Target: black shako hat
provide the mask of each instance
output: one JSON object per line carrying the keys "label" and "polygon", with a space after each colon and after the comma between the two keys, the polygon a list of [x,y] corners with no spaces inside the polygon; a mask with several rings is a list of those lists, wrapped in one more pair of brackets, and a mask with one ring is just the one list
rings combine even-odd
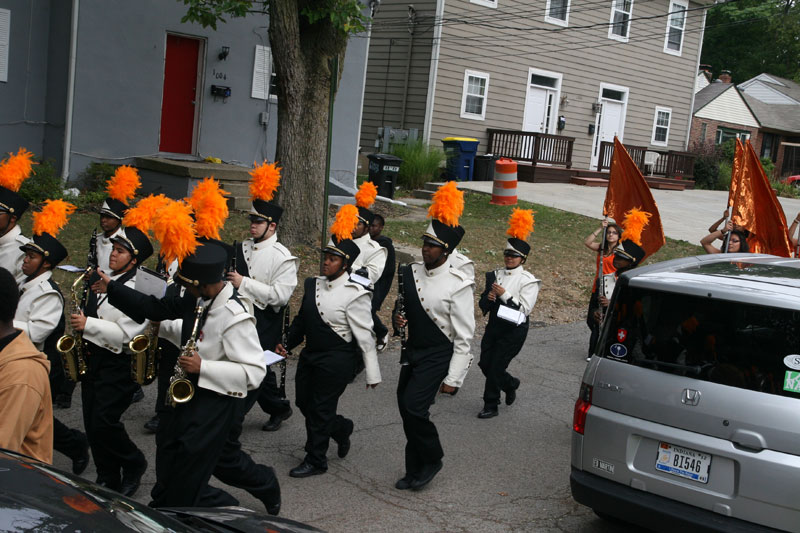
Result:
{"label": "black shako hat", "polygon": [[120,201],[113,198],[107,198],[101,207],[100,214],[115,218],[122,220],[129,207],[129,206]]}
{"label": "black shako hat", "polygon": [[527,242],[522,240],[515,237],[507,238],[507,244],[504,250],[504,254],[509,254],[519,256],[526,260],[530,250],[530,246]]}
{"label": "black shako hat", "polygon": [[200,236],[197,240],[199,244],[203,244],[210,243],[219,246],[224,249],[227,255],[227,264],[231,264],[230,263],[234,256],[236,252],[236,248],[232,245],[218,239],[209,238]]}
{"label": "black shako hat", "polygon": [[359,220],[363,222],[368,226],[371,224],[375,216],[373,212],[365,207],[357,206],[358,212],[358,216]]}
{"label": "black shako hat", "polygon": [[112,242],[120,244],[131,252],[133,258],[137,259],[137,264],[141,265],[153,254],[153,248],[147,235],[137,228],[133,227],[125,227],[116,236],[111,239]]}
{"label": "black shako hat", "polygon": [[269,223],[278,223],[283,213],[283,208],[276,204],[259,199],[252,200],[252,206],[249,212],[251,220],[256,217],[264,220]]}
{"label": "black shako hat", "polygon": [[204,284],[216,283],[222,280],[228,261],[228,254],[225,248],[214,242],[200,242],[194,253],[184,258],[175,275],[176,282],[186,285],[198,286]]}
{"label": "black shako hat", "polygon": [[632,262],[631,267],[636,267],[645,256],[645,250],[640,246],[630,240],[624,240],[614,249],[614,254]]}
{"label": "black shako hat", "polygon": [[332,236],[330,241],[328,243],[322,250],[324,253],[328,253],[339,256],[344,258],[347,265],[349,268],[351,266],[360,253],[360,249],[354,241],[350,239],[344,239],[337,242],[336,238]]}
{"label": "black shako hat", "polygon": [[458,246],[465,233],[465,229],[461,226],[449,226],[436,219],[432,219],[426,231],[423,235],[423,241],[443,248],[450,253]]}
{"label": "black shako hat", "polygon": [[54,267],[67,257],[68,253],[67,249],[53,236],[46,232],[39,235],[34,235],[32,240],[22,246],[18,247],[23,251],[33,251],[42,254],[47,261]]}
{"label": "black shako hat", "polygon": [[5,211],[15,216],[19,219],[29,206],[29,202],[22,197],[18,193],[4,187],[0,186],[0,211]]}

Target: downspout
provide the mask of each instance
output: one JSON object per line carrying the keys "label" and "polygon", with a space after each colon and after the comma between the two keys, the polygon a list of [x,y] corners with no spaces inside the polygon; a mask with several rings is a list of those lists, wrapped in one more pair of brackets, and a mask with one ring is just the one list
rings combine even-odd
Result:
{"label": "downspout", "polygon": [[405,120],[410,76],[411,62],[413,49],[416,20],[416,11],[413,6],[409,5],[408,8],[408,25],[409,41],[406,62],[404,84],[401,113],[400,118],[400,129],[405,129]]}
{"label": "downspout", "polygon": [[437,5],[434,23],[434,32],[429,75],[429,79],[424,123],[423,140],[424,144],[429,144],[431,131],[435,89],[438,70],[438,66],[442,28],[442,22],[445,4],[445,0],[437,0]]}
{"label": "downspout", "polygon": [[688,125],[686,133],[686,138],[684,147],[684,151],[688,150],[688,148],[693,120],[693,109],[695,101],[695,86],[700,64],[704,33],[707,13],[707,9],[703,11],[702,27],[700,35],[696,64],[693,76],[691,103],[690,104]]}
{"label": "downspout", "polygon": [[66,184],[70,171],[71,144],[72,142],[72,120],[74,104],[74,95],[77,52],[77,42],[79,11],[79,6],[80,0],[73,0],[72,6],[70,44],[69,69],[66,108],[62,170],[61,176],[62,182]]}

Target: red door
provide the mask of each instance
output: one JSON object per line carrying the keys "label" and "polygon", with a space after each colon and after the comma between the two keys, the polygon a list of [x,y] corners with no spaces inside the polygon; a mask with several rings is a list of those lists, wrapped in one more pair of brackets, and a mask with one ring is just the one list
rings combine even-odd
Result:
{"label": "red door", "polygon": [[196,92],[198,80],[198,58],[200,47],[200,40],[168,34],[167,38],[162,105],[159,151],[188,154],[193,153],[193,141]]}

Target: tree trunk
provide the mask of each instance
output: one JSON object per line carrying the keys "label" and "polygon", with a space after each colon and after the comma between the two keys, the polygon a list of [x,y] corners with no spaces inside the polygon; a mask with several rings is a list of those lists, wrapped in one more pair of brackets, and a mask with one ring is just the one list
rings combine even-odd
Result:
{"label": "tree trunk", "polygon": [[290,246],[297,244],[320,244],[325,186],[325,173],[330,85],[330,60],[335,56],[343,57],[348,37],[336,29],[326,19],[311,25],[299,12],[314,0],[280,0],[269,3],[269,33],[278,81],[278,118],[276,159],[283,169],[278,201],[284,210],[280,225],[281,241]]}

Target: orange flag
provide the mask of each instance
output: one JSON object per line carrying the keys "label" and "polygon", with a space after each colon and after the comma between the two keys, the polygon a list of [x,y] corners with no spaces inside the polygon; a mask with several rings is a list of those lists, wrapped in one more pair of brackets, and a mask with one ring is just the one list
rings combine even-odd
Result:
{"label": "orange flag", "polygon": [[604,206],[604,215],[612,218],[618,222],[622,221],[626,212],[633,208],[638,208],[652,215],[648,224],[642,232],[642,245],[647,257],[654,253],[665,244],[665,239],[657,205],[642,174],[621,142],[615,137],[614,143],[615,147],[611,165],[609,181]]}
{"label": "orange flag", "polygon": [[791,257],[791,244],[784,212],[756,154],[749,141],[744,146],[737,140],[736,154],[729,194],[729,205],[731,209],[731,219],[735,225],[746,229],[751,233],[748,242],[751,252],[770,254],[785,257]]}

